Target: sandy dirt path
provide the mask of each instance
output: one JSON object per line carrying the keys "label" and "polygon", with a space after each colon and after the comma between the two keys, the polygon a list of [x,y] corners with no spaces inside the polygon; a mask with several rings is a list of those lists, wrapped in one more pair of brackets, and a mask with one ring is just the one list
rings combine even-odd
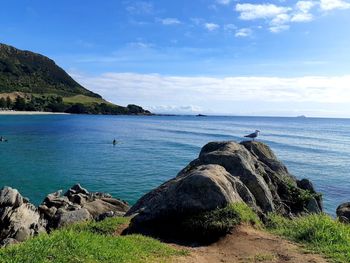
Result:
{"label": "sandy dirt path", "polygon": [[308,253],[302,247],[279,237],[273,235],[264,231],[260,231],[247,226],[239,226],[233,233],[228,235],[217,242],[208,246],[193,248],[184,247],[176,245],[173,246],[189,250],[190,255],[174,259],[173,263],[214,263],[218,262],[237,263],[253,263],[257,262],[272,263],[322,263],[329,262],[320,256]]}

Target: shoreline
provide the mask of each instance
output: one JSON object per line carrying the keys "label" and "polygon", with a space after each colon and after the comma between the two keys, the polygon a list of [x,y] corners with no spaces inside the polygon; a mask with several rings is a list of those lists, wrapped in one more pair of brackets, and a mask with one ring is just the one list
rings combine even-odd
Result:
{"label": "shoreline", "polygon": [[58,112],[52,112],[34,111],[8,111],[0,110],[0,115],[66,115],[70,113]]}

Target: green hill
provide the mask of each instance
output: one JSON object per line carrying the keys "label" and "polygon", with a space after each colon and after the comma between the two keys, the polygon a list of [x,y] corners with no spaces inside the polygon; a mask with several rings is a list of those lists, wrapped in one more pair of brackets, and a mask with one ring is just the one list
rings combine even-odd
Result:
{"label": "green hill", "polygon": [[42,55],[27,51],[23,51],[4,44],[0,44],[0,92],[14,92],[16,91],[28,93],[49,93],[64,96],[84,95],[94,97],[102,97],[88,90],[87,90],[69,76],[63,69],[56,65],[54,61]]}
{"label": "green hill", "polygon": [[0,109],[28,110],[33,111],[46,111],[75,113],[96,114],[151,114],[137,105],[129,105],[126,107],[115,105],[104,100],[100,95],[88,90],[82,86],[71,77],[51,59],[40,54],[34,53],[30,51],[23,51],[11,46],[0,43]]}

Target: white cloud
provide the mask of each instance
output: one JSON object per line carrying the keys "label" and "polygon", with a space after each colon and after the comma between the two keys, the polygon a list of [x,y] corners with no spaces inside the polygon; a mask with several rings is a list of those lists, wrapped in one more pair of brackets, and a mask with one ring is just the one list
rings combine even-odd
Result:
{"label": "white cloud", "polygon": [[291,27],[289,25],[285,25],[281,24],[282,25],[278,25],[270,26],[269,28],[270,32],[275,33],[279,33],[283,31],[287,30]]}
{"label": "white cloud", "polygon": [[316,2],[310,1],[299,1],[296,3],[295,10],[295,11],[292,16],[290,21],[293,22],[307,22],[312,21],[314,17],[312,13],[310,13],[311,9],[315,6],[316,6]]}
{"label": "white cloud", "polygon": [[313,20],[313,15],[309,13],[298,13],[293,15],[290,21],[293,22],[308,22]]}
{"label": "white cloud", "polygon": [[278,15],[287,13],[290,9],[289,7],[285,7],[277,6],[273,4],[253,4],[246,3],[242,4],[237,4],[236,7],[236,11],[241,13],[240,14],[239,18],[243,20],[249,20],[262,19],[273,18],[277,16]]}
{"label": "white cloud", "polygon": [[176,18],[163,18],[165,19],[160,19],[160,22],[164,25],[174,25],[181,24],[181,22]]}
{"label": "white cloud", "polygon": [[308,13],[316,4],[316,2],[312,1],[298,1],[296,4],[296,9],[301,12],[304,13]]}
{"label": "white cloud", "polygon": [[238,29],[235,34],[235,37],[247,37],[251,36],[253,32],[252,31],[250,28],[240,28],[242,29]]}
{"label": "white cloud", "polygon": [[223,5],[229,5],[231,2],[231,0],[216,0],[216,3]]}
{"label": "white cloud", "polygon": [[151,105],[146,108],[152,112],[158,113],[179,114],[193,114],[198,113],[196,114],[203,112],[203,108],[195,105],[178,105],[180,106],[172,105]]}
{"label": "white cloud", "polygon": [[237,27],[236,25],[232,24],[225,24],[227,25],[223,25],[225,26],[223,27],[225,31],[231,33],[236,31]]}
{"label": "white cloud", "polygon": [[137,14],[135,15],[142,14],[152,14],[155,12],[154,8],[153,3],[146,1],[135,1],[127,4],[126,9],[130,14]]}
{"label": "white cloud", "polygon": [[[288,104],[291,110],[295,104],[303,104],[306,108],[318,104],[312,109],[319,112],[326,110],[325,105],[331,103],[335,105],[350,105],[350,90],[347,85],[350,81],[350,75],[332,77],[320,76],[310,76],[289,78],[273,77],[195,77],[165,76],[157,74],[113,73],[106,73],[95,77],[71,74],[73,77],[86,87],[100,94],[108,100],[123,105],[134,103],[159,109],[163,107],[163,111],[178,111],[182,108],[185,111],[195,111],[236,113],[240,111],[247,113],[249,104],[257,112],[263,112],[266,105],[280,105],[271,107],[271,111],[277,112]],[[349,114],[349,106],[340,106],[339,115]]]}
{"label": "white cloud", "polygon": [[322,10],[327,11],[333,10],[336,9],[349,9],[350,7],[350,3],[346,1],[340,0],[320,0],[320,6]]}
{"label": "white cloud", "polygon": [[270,24],[274,26],[274,25],[276,26],[285,24],[290,21],[290,16],[288,14],[284,13],[276,15],[271,21]]}
{"label": "white cloud", "polygon": [[[336,9],[350,9],[350,2],[343,0],[320,0],[316,1],[306,0],[300,0],[293,6],[280,6],[268,3],[264,4],[238,3],[235,9],[239,14],[239,18],[242,20],[251,20],[264,19],[270,32],[277,33],[289,29],[291,23],[309,22],[315,19],[315,15],[320,15],[320,11],[328,11]],[[283,3],[287,3],[284,0]],[[320,7],[317,9],[314,7]]]}
{"label": "white cloud", "polygon": [[136,41],[138,42],[131,42],[127,44],[129,47],[136,48],[144,49],[148,48],[152,48],[154,46],[153,44],[140,41]]}
{"label": "white cloud", "polygon": [[239,18],[243,20],[250,20],[263,19],[267,20],[269,30],[274,33],[278,33],[283,31],[289,29],[288,23],[292,20],[289,12],[293,9],[289,7],[278,6],[271,4],[236,4],[236,11],[240,12]]}
{"label": "white cloud", "polygon": [[270,32],[277,33],[284,31],[289,29],[289,25],[286,23],[289,23],[290,19],[291,19],[289,14],[283,13],[276,15],[270,22],[270,26],[269,28]]}
{"label": "white cloud", "polygon": [[204,26],[208,31],[213,31],[217,30],[220,26],[218,24],[212,23],[205,23]]}

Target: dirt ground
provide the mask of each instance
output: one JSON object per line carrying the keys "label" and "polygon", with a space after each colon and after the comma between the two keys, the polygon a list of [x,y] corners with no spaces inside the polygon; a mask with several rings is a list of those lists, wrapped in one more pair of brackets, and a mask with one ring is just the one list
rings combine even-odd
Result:
{"label": "dirt ground", "polygon": [[233,233],[228,235],[217,242],[207,246],[192,248],[175,245],[174,246],[188,250],[191,255],[173,259],[175,263],[214,263],[218,262],[237,263],[253,263],[257,262],[272,263],[324,263],[328,261],[318,255],[311,254],[307,252],[301,247],[293,243],[281,238],[265,232],[254,229],[248,226],[239,226]]}

